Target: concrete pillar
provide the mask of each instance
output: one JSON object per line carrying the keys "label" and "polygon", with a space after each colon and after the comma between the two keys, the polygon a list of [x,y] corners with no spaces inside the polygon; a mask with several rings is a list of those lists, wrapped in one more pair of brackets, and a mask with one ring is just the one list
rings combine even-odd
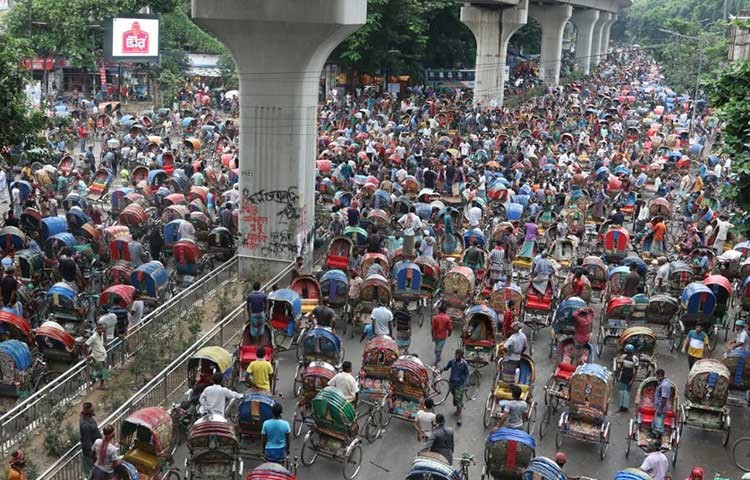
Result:
{"label": "concrete pillar", "polygon": [[611,27],[617,22],[618,18],[617,14],[612,14],[609,22],[605,25],[602,40],[602,51],[603,59],[606,58],[608,51],[610,40]]}
{"label": "concrete pillar", "polygon": [[575,60],[576,70],[581,71],[587,76],[590,72],[592,44],[594,27],[599,18],[600,12],[594,9],[575,9],[570,20],[576,25]]}
{"label": "concrete pillar", "polygon": [[560,71],[562,56],[562,42],[565,25],[572,15],[572,5],[549,5],[533,4],[529,11],[529,15],[541,25],[542,33],[541,51],[539,68],[540,76],[546,85],[555,86],[559,84]]}
{"label": "concrete pillar", "polygon": [[510,8],[483,7],[468,5],[461,8],[461,20],[474,34],[477,44],[476,67],[474,93],[474,105],[486,107],[493,104],[499,106],[503,105],[505,76],[504,68],[507,61],[507,48],[509,40],[519,28],[527,23],[528,0],[520,0],[518,5]]}
{"label": "concrete pillar", "polygon": [[240,194],[239,237],[240,275],[244,277],[266,277],[280,270],[298,255],[303,255],[308,261],[312,259],[314,219],[314,174],[316,150],[319,80],[325,61],[336,46],[366,22],[367,0],[192,0],[192,14],[197,23],[211,32],[228,47],[237,65],[240,84]]}
{"label": "concrete pillar", "polygon": [[605,26],[610,21],[612,14],[609,12],[605,12],[601,11],[599,17],[599,18],[594,27],[592,43],[592,66],[597,66],[602,60],[602,51],[601,47],[603,43],[603,36],[605,32]]}

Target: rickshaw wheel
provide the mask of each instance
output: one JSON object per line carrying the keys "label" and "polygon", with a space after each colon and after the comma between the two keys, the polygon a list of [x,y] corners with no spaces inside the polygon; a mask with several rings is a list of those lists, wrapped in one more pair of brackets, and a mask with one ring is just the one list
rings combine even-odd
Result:
{"label": "rickshaw wheel", "polygon": [[598,335],[597,336],[597,353],[600,357],[603,351],[605,342],[605,338],[603,332],[603,326],[599,331]]}
{"label": "rickshaw wheel", "polygon": [[378,409],[371,412],[367,418],[365,428],[365,437],[368,442],[372,443],[376,441],[379,437],[382,431],[383,427],[383,422],[382,411]]}
{"label": "rickshaw wheel", "polygon": [[608,450],[610,437],[610,431],[608,428],[607,431],[606,436],[605,436],[601,439],[600,454],[600,459],[603,460],[606,456]]}
{"label": "rickshaw wheel", "polygon": [[310,430],[303,441],[300,454],[302,465],[308,466],[312,465],[318,458],[318,451],[320,444],[320,435],[315,430]]}
{"label": "rickshaw wheel", "polygon": [[677,458],[678,456],[679,444],[677,443],[674,444],[672,451],[672,462],[673,468],[676,464]]}
{"label": "rickshaw wheel", "polygon": [[483,425],[485,429],[489,427],[492,417],[492,412],[494,405],[494,392],[491,391],[488,395],[488,397],[486,401],[485,406],[483,417]]}
{"label": "rickshaw wheel", "polygon": [[434,405],[438,406],[444,403],[447,399],[450,393],[449,384],[448,380],[441,378],[433,383],[432,382],[431,388],[434,393],[431,397],[433,398]]}
{"label": "rickshaw wheel", "polygon": [[711,352],[715,351],[718,342],[713,339],[719,338],[718,337],[718,329],[717,325],[715,325],[711,328],[713,328],[713,334],[710,342],[709,343],[709,349]]}
{"label": "rickshaw wheel", "polygon": [[303,407],[298,407],[295,411],[293,419],[292,431],[294,438],[298,438],[301,434],[304,424]]}
{"label": "rickshaw wheel", "polygon": [[540,439],[544,437],[546,430],[550,423],[552,418],[553,414],[551,406],[548,406],[545,411],[543,418],[539,426],[539,435]]}
{"label": "rickshaw wheel", "polygon": [[537,411],[536,406],[536,402],[532,402],[530,408],[526,428],[526,432],[531,435],[533,434],[533,428],[535,424]]}
{"label": "rickshaw wheel", "polygon": [[723,433],[722,440],[722,446],[726,446],[728,443],[730,436],[731,430],[731,426],[726,426],[726,428]]}
{"label": "rickshaw wheel", "polygon": [[303,386],[302,375],[304,367],[302,364],[298,364],[296,368],[295,374],[293,382],[293,392],[295,397],[299,396],[302,390]]}
{"label": "rickshaw wheel", "polygon": [[348,480],[350,480],[356,477],[360,471],[361,467],[363,453],[362,455],[363,450],[361,445],[357,443],[351,450],[344,460],[344,477]]}
{"label": "rickshaw wheel", "polygon": [[563,443],[564,437],[563,433],[561,429],[558,429],[556,436],[555,444],[557,449],[560,449]]}
{"label": "rickshaw wheel", "polygon": [[750,472],[750,437],[744,437],[737,440],[734,444],[732,450],[732,457],[734,460],[736,466],[741,470],[745,472]]}
{"label": "rickshaw wheel", "polygon": [[481,375],[479,369],[474,369],[471,373],[469,378],[469,382],[465,391],[465,395],[468,400],[473,400],[477,398],[478,392],[480,387],[481,379]]}

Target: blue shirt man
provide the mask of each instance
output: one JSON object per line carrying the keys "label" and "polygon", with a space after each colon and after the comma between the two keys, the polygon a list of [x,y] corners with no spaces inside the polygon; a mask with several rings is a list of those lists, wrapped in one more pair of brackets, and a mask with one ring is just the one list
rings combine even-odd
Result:
{"label": "blue shirt man", "polygon": [[267,461],[276,462],[281,462],[286,458],[291,430],[289,423],[285,420],[281,419],[282,407],[280,403],[275,403],[272,408],[273,418],[265,421],[262,426],[262,442],[265,456]]}
{"label": "blue shirt man", "polygon": [[265,323],[265,311],[267,300],[267,295],[261,289],[260,282],[256,282],[253,286],[253,291],[247,295],[246,301],[249,318],[250,328],[250,335],[257,338],[263,334],[263,327]]}

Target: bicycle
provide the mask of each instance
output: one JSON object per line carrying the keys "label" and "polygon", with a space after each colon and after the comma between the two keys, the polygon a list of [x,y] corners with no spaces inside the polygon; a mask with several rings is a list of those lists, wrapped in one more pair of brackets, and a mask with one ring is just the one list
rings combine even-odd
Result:
{"label": "bicycle", "polygon": [[464,452],[460,458],[459,463],[458,478],[461,480],[469,480],[469,467],[477,464],[473,456],[467,452]]}
{"label": "bicycle", "polygon": [[428,398],[433,399],[434,405],[438,406],[446,401],[450,393],[449,382],[441,376],[442,371],[434,367],[428,367],[433,374],[429,385]]}

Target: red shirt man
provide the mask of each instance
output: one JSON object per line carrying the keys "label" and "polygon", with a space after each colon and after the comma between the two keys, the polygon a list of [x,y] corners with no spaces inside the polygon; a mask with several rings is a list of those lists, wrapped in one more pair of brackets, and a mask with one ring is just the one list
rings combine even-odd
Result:
{"label": "red shirt man", "polygon": [[440,305],[439,309],[439,313],[432,318],[432,336],[435,343],[435,365],[439,364],[443,348],[447,338],[449,336],[452,329],[452,322],[450,318],[446,313],[447,309],[446,305]]}

